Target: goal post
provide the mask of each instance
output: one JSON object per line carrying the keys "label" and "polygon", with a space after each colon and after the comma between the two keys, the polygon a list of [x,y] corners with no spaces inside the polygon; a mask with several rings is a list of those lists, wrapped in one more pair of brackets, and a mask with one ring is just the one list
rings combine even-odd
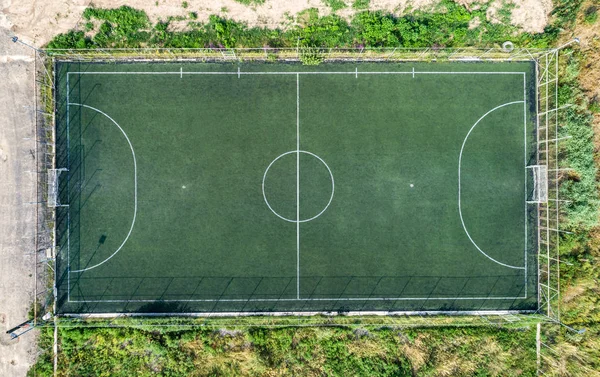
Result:
{"label": "goal post", "polygon": [[533,182],[533,190],[529,194],[528,203],[546,203],[548,200],[548,172],[547,165],[532,165],[527,167],[528,170],[531,171],[531,175]]}
{"label": "goal post", "polygon": [[55,208],[56,207],[67,206],[60,203],[58,192],[59,184],[58,180],[60,175],[63,171],[67,171],[67,168],[62,168],[58,169],[48,169],[48,197],[47,202],[49,207]]}

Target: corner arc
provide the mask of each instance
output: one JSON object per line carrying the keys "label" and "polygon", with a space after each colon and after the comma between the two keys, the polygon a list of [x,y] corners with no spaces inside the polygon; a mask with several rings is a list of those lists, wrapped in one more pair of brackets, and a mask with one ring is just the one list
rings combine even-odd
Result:
{"label": "corner arc", "polygon": [[67,106],[73,105],[74,106],[78,106],[90,109],[95,111],[101,114],[110,120],[121,132],[124,136],[128,143],[131,150],[133,159],[134,167],[134,213],[132,222],[129,231],[127,235],[119,247],[107,258],[101,262],[89,267],[83,269],[77,270],[70,271],[68,272],[78,273],[90,270],[100,266],[105,263],[116,255],[123,247],[128,240],[131,234],[135,224],[137,213],[137,162],[135,154],[134,149],[130,140],[125,132],[119,124],[112,118],[108,115],[102,111],[98,109],[88,105],[76,103],[67,103]]}
{"label": "corner arc", "polygon": [[516,101],[505,103],[494,108],[490,110],[480,117],[470,129],[464,139],[460,150],[458,166],[458,204],[459,214],[461,222],[463,229],[470,241],[475,247],[479,252],[492,261],[502,266],[513,269],[520,269],[525,270],[525,267],[515,266],[503,263],[491,257],[482,250],[475,242],[472,238],[467,229],[464,221],[462,212],[461,203],[461,172],[462,156],[464,148],[469,137],[471,133],[479,123],[482,120],[486,117],[491,113],[503,107],[511,105],[525,103],[522,99],[521,101]]}

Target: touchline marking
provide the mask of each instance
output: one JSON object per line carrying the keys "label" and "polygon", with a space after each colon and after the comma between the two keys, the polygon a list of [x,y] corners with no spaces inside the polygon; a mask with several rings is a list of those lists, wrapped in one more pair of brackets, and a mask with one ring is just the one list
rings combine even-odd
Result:
{"label": "touchline marking", "polygon": [[524,289],[525,293],[525,297],[527,297],[528,274],[527,267],[527,257],[528,239],[527,216],[527,210],[528,206],[527,199],[527,194],[528,190],[527,185],[527,122],[526,112],[527,114],[526,89],[526,74],[524,71],[523,76],[523,103],[524,119],[523,117],[524,125],[524,226],[525,230],[524,245],[524,261],[525,283]]}
{"label": "touchline marking", "polygon": [[[69,93],[70,89],[69,80],[69,74],[67,74],[66,85],[66,102],[67,100],[66,113],[67,143],[67,167],[69,171],[67,171],[67,193],[69,204],[70,202],[70,172],[71,167],[70,162],[70,156],[71,152],[70,147],[70,124],[69,105],[68,107],[69,99]],[[67,210],[67,264],[68,286],[67,297],[70,301],[70,235],[71,231],[70,224],[70,205]]]}
{"label": "touchline marking", "polygon": [[[216,302],[221,301],[225,302],[272,301],[379,301],[402,300],[514,300],[527,298],[527,277],[525,283],[525,297],[426,297],[418,298],[414,297],[402,298],[312,298],[300,299],[298,294],[297,299],[199,299],[177,300],[158,300],[165,302]],[[183,74],[198,75],[227,75],[238,74],[238,79],[242,74],[255,75],[285,75],[296,74],[298,87],[299,75],[305,74],[310,75],[320,74],[349,75],[354,74],[358,78],[358,68],[353,72],[240,72],[239,67],[237,72],[183,72],[182,67],[179,72],[67,72],[67,88],[70,74],[107,74],[158,75],[179,74],[181,79]],[[131,148],[134,159],[135,206],[134,217],[130,231],[122,245],[109,258],[98,264],[82,270],[70,271],[70,263],[68,263],[68,274],[70,278],[70,272],[82,272],[97,267],[112,258],[123,246],[131,234],[137,213],[137,170],[135,154],[130,140],[118,124],[106,114],[97,109],[84,105],[69,102],[69,89],[67,89],[67,99],[66,113],[69,114],[69,105],[76,105],[96,110],[110,119],[124,134]],[[437,74],[450,75],[454,74],[493,75],[502,75],[521,74],[525,77],[525,72],[415,72],[414,67],[411,72],[360,72],[361,74],[374,75],[386,74],[393,75],[412,74],[415,78],[415,73],[426,74]],[[91,302],[156,302],[156,299],[140,300],[70,300],[70,281],[68,277],[68,302],[82,303]],[[472,243],[487,257],[495,262],[510,268],[525,269],[525,275],[527,275],[526,267],[509,266],[499,262],[490,257],[480,250],[471,238],[465,227],[461,212],[460,211],[461,220],[464,229]],[[325,164],[331,176],[333,186],[333,177],[329,168],[322,159],[312,153],[299,150],[299,134],[298,134],[296,151],[287,152],[276,158],[276,160],[287,153],[306,153],[314,156]],[[486,114],[472,127],[464,141],[459,158],[459,211],[460,209],[460,163],[464,146],[467,138],[477,123],[491,112],[497,109],[496,107]],[[327,209],[333,197],[333,188],[332,197],[324,210],[312,219],[300,220],[297,212],[296,221],[281,217],[270,208],[277,216],[287,221],[299,223],[309,221],[319,216]],[[517,101],[505,104],[497,108],[515,103],[523,102],[526,110],[525,97],[523,101]],[[299,293],[299,243],[298,244],[298,289]],[[299,115],[297,115],[297,132],[299,132]],[[69,254],[70,242],[68,242],[68,262],[70,262]],[[299,113],[299,99],[297,99],[297,113]],[[69,128],[69,116],[67,116],[67,131]],[[263,179],[263,196],[265,195],[264,190],[264,176]],[[525,136],[525,154],[526,152],[526,134]],[[66,237],[69,238],[70,229]],[[524,264],[527,266],[527,257]],[[527,250],[525,250],[525,257],[527,256]],[[296,93],[299,95],[299,88]],[[299,202],[299,195],[296,200]],[[297,236],[299,241],[299,231]],[[274,160],[269,166],[273,164]]]}
{"label": "touchline marking", "polygon": [[134,213],[132,222],[128,233],[126,237],[122,243],[116,251],[103,261],[93,266],[78,270],[74,270],[70,272],[83,272],[97,267],[105,263],[118,253],[126,243],[131,234],[135,224],[137,213],[137,163],[135,154],[134,149],[130,140],[125,132],[117,122],[112,118],[108,115],[102,111],[98,109],[84,104],[74,103],[67,103],[67,109],[69,105],[78,106],[90,109],[95,111],[103,115],[116,125],[122,133],[126,139],[130,147],[132,153],[134,165]]}
{"label": "touchline marking", "polygon": [[506,103],[498,106],[490,110],[477,120],[473,126],[470,129],[464,139],[460,150],[458,168],[458,200],[459,214],[463,229],[471,242],[476,248],[479,252],[494,262],[505,267],[515,269],[525,269],[525,267],[521,267],[510,265],[500,262],[486,254],[474,241],[470,235],[465,225],[462,213],[461,204],[461,169],[462,157],[463,151],[470,134],[478,124],[481,120],[494,111],[506,106],[516,104],[522,103],[524,101],[514,101],[512,102]]}
{"label": "touchline marking", "polygon": [[527,297],[520,296],[516,297],[436,297],[402,298],[318,298],[286,299],[198,299],[176,300],[156,300],[150,299],[128,300],[71,300],[70,302],[80,303],[91,302],[165,302],[282,302],[305,301],[397,301],[404,300],[408,301],[419,300],[509,300],[524,299]]}
{"label": "touchline marking", "polygon": [[297,89],[296,94],[297,105],[296,108],[297,115],[296,118],[296,134],[297,138],[296,143],[296,155],[297,159],[296,176],[297,180],[296,185],[296,214],[297,252],[297,299],[301,298],[300,297],[300,136],[299,129],[300,125],[299,116],[299,76],[297,73],[296,78]]}
{"label": "touchline marking", "polygon": [[[191,71],[181,72],[185,75],[275,75],[317,75],[321,74],[328,75],[382,75],[401,75],[405,74],[410,75],[414,73],[411,71],[363,71],[359,72],[355,71],[319,71],[305,72],[293,71],[285,72],[269,71],[239,72],[217,71],[211,72]],[[67,76],[71,74],[86,75],[92,74],[105,75],[111,74],[120,75],[166,75],[181,74],[179,71],[175,72],[171,71],[157,72],[132,71],[128,72],[108,71],[95,71],[79,72],[68,72]],[[480,71],[476,72],[458,71],[414,71],[415,74],[468,75],[522,75],[524,72],[496,72]]]}

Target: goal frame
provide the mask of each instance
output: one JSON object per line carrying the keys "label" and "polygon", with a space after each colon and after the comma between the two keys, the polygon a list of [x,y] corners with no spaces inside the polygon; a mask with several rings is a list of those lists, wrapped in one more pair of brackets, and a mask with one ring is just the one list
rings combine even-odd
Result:
{"label": "goal frame", "polygon": [[531,171],[534,184],[534,187],[531,194],[532,195],[531,200],[528,200],[527,203],[532,204],[545,204],[548,200],[548,169],[547,165],[531,165],[526,167]]}

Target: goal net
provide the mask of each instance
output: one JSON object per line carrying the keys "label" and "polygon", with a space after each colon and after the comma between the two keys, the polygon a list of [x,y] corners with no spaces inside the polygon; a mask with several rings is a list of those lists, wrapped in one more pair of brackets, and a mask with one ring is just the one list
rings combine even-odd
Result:
{"label": "goal net", "polygon": [[61,172],[68,170],[64,168],[59,169],[48,169],[48,198],[47,202],[49,207],[58,207],[62,206],[59,199],[58,192],[58,186],[59,188],[58,180]]}
{"label": "goal net", "polygon": [[533,165],[527,167],[532,171],[533,186],[533,190],[530,195],[530,200],[527,202],[534,203],[543,203],[547,202],[548,198],[548,180],[547,165]]}

